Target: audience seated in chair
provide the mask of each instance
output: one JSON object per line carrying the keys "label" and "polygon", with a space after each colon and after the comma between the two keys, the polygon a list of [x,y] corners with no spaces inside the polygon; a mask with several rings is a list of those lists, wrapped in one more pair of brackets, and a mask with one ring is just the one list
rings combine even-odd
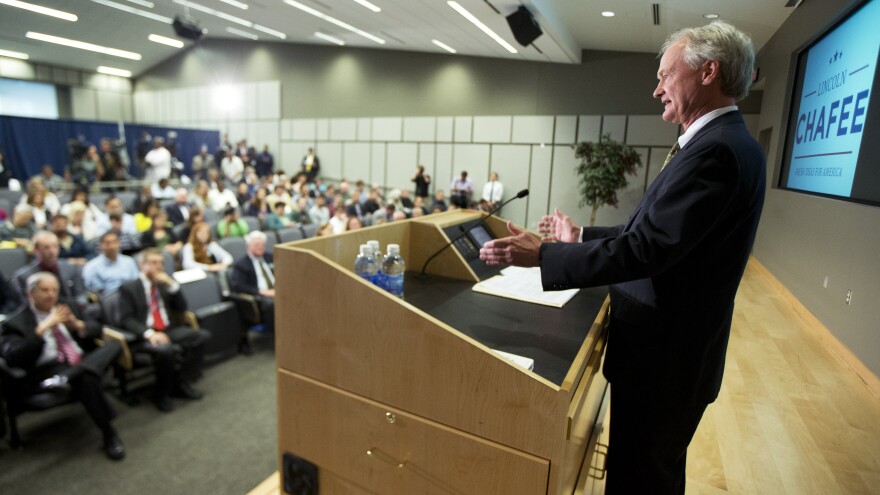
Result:
{"label": "audience seated in chair", "polygon": [[[266,234],[260,231],[253,231],[246,236],[247,254],[239,259],[233,264],[230,283],[232,291],[241,294],[248,294],[254,297],[259,306],[262,323],[270,333],[274,331],[274,317],[275,283],[272,254],[266,252]],[[244,353],[249,353],[250,347],[245,332],[240,348]]]}
{"label": "audience seated in chair", "polygon": [[105,212],[97,221],[96,229],[99,236],[113,228],[111,221],[111,216],[116,215],[121,223],[118,229],[121,234],[126,234],[134,236],[138,235],[135,221],[133,216],[125,212],[120,198],[111,195],[105,202]]}
{"label": "audience seated in chair", "polygon": [[181,260],[183,269],[187,269],[200,268],[209,272],[217,272],[229,267],[234,261],[231,255],[226,251],[216,242],[212,240],[210,226],[204,221],[193,226],[188,242],[184,246],[181,251]]}
{"label": "audience seated in chair", "polygon": [[58,240],[60,249],[59,254],[59,258],[65,259],[69,264],[83,265],[95,255],[93,251],[81,236],[73,234],[68,230],[69,221],[67,216],[59,213],[53,217],[50,223],[51,230],[56,236]]}
{"label": "audience seated in chair", "polygon": [[243,237],[248,233],[249,229],[248,224],[240,218],[238,208],[229,207],[223,213],[223,219],[220,220],[217,225],[217,231],[220,238],[239,237]]}
{"label": "audience seated in chair", "polygon": [[188,191],[184,188],[180,188],[176,190],[175,197],[175,202],[165,207],[165,210],[171,223],[176,226],[185,222],[190,217],[190,206],[188,200]]}
{"label": "audience seated in chair", "polygon": [[140,241],[141,248],[153,247],[170,253],[173,257],[177,256],[183,245],[183,243],[177,238],[172,230],[165,211],[159,210],[153,217],[151,229],[141,234]]}
{"label": "audience seated in chair", "polygon": [[35,260],[30,264],[20,268],[14,273],[12,278],[16,284],[21,300],[27,299],[27,281],[31,275],[40,272],[46,272],[54,275],[59,284],[59,292],[61,297],[70,301],[75,301],[80,309],[84,308],[87,303],[86,291],[83,280],[82,271],[82,266],[69,263],[59,259],[60,247],[58,239],[54,233],[47,231],[38,231],[33,238]]}
{"label": "audience seated in chair", "polygon": [[[193,384],[201,375],[205,345],[211,334],[188,327],[174,324],[171,318],[173,312],[185,312],[188,306],[177,283],[163,271],[163,255],[157,248],[147,248],[138,255],[140,270],[136,278],[120,286],[120,322],[124,330],[133,333],[138,339],[137,347],[152,354],[157,375],[152,398],[161,412],[170,412],[174,407],[169,398],[170,395],[193,400],[202,398],[202,393],[194,388]],[[179,370],[175,365],[181,360]]]}
{"label": "audience seated in chair", "polygon": [[27,370],[27,375],[23,382],[14,384],[19,389],[10,392],[28,394],[40,389],[54,389],[62,393],[69,390],[82,404],[103,435],[105,454],[114,461],[125,457],[124,447],[111,423],[115,415],[102,392],[102,377],[121,352],[120,344],[111,340],[98,348],[93,340],[101,335],[101,325],[93,320],[82,321],[75,304],[68,305],[59,299],[59,285],[56,277],[50,273],[38,272],[27,279],[27,288],[29,304],[3,322],[0,340],[0,352],[9,365]]}
{"label": "audience seated in chair", "polygon": [[264,224],[265,230],[271,231],[275,231],[294,225],[294,223],[291,219],[285,212],[287,205],[283,201],[279,201],[274,204],[273,210],[265,219]]}
{"label": "audience seated in chair", "polygon": [[31,207],[26,204],[20,204],[15,207],[12,219],[5,222],[0,228],[0,241],[13,241],[18,246],[30,250],[32,247],[31,239],[36,232],[36,229],[32,221],[33,217]]}
{"label": "audience seated in chair", "polygon": [[101,254],[88,262],[83,269],[83,278],[86,290],[95,293],[107,293],[117,290],[122,284],[138,277],[137,263],[130,257],[120,253],[120,238],[118,233],[111,230],[102,235],[100,239]]}

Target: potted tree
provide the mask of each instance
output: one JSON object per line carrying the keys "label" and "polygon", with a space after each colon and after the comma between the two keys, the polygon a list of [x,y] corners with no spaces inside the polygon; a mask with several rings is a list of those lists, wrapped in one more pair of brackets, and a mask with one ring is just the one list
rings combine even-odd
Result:
{"label": "potted tree", "polygon": [[579,176],[579,190],[581,194],[580,206],[590,205],[592,209],[590,218],[589,227],[594,225],[598,208],[604,205],[617,206],[618,202],[617,191],[623,188],[627,185],[626,175],[635,175],[637,169],[641,164],[641,157],[634,149],[627,145],[611,139],[610,135],[606,134],[600,137],[599,142],[583,142],[571,145],[575,150],[575,156],[581,160],[576,170]]}

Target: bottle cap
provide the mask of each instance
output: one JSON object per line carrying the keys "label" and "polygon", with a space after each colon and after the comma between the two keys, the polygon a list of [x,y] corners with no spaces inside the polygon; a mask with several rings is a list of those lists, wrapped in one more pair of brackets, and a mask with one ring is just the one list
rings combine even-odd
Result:
{"label": "bottle cap", "polygon": [[364,256],[368,256],[372,255],[373,249],[372,251],[372,247],[366,244],[362,244],[359,248],[360,255]]}
{"label": "bottle cap", "polygon": [[397,244],[389,244],[387,247],[387,254],[390,255],[399,255],[400,251],[399,245]]}
{"label": "bottle cap", "polygon": [[367,243],[370,246],[377,252],[380,252],[379,246],[380,247],[379,241],[375,240],[368,240]]}

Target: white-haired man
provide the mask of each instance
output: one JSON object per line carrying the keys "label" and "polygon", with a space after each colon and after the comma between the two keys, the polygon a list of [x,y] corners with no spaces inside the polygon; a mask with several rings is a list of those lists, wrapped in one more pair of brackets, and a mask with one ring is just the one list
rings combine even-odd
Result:
{"label": "white-haired man", "polygon": [[[247,254],[233,263],[230,284],[234,292],[249,294],[255,297],[259,305],[264,324],[269,332],[274,332],[274,314],[275,284],[271,253],[266,253],[266,234],[260,231],[253,231],[246,235]],[[239,349],[246,354],[250,353],[250,347],[245,333]]]}
{"label": "white-haired man", "polygon": [[750,39],[728,23],[717,21],[703,27],[682,30],[672,35],[663,46],[654,95],[664,105],[663,120],[682,125],[684,130],[667,157],[667,161],[626,224],[614,227],[580,228],[559,211],[542,219],[538,228],[560,242],[540,242],[509,223],[510,237],[485,243],[480,256],[489,263],[540,267],[544,289],[551,290],[610,285],[611,317],[604,373],[611,384],[611,426],[606,493],[684,494],[686,451],[707,405],[715,400],[720,389],[735,297],[754,240],[765,194],[765,162],[760,146],[749,134],[735,102],[747,95],[755,56]]}

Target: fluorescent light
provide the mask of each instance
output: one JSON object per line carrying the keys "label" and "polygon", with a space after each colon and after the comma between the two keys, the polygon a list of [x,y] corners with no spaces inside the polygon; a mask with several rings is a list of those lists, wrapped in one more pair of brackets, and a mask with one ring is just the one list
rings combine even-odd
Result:
{"label": "fluorescent light", "polygon": [[15,0],[0,0],[0,4],[2,4],[26,10],[45,15],[54,17],[73,22],[77,22],[78,18],[76,15],[54,9],[32,4],[26,2]]}
{"label": "fluorescent light", "polygon": [[108,0],[92,0],[93,2],[123,11],[162,22],[169,25],[173,23],[173,19],[150,12],[135,8],[131,6]]}
{"label": "fluorescent light", "polygon": [[338,26],[355,33],[379,44],[386,44],[385,40],[375,36],[356,28],[333,17],[326,15],[319,11],[293,0],[284,0],[284,2],[291,6],[301,10],[328,22],[332,23]]}
{"label": "fluorescent light", "polygon": [[352,0],[359,4],[371,10],[376,13],[381,12],[381,8],[373,4],[366,0]]}
{"label": "fluorescent light", "polygon": [[611,10],[607,10],[603,12],[602,13],[602,17],[614,17],[614,12],[609,11]]}
{"label": "fluorescent light", "polygon": [[4,57],[15,58],[23,60],[27,60],[29,57],[29,55],[24,53],[12,51],[4,50],[0,49],[0,56]]}
{"label": "fluorescent light", "polygon": [[253,24],[253,29],[264,32],[271,35],[275,36],[281,39],[286,39],[287,37],[285,33],[257,24]]}
{"label": "fluorescent light", "polygon": [[177,4],[207,13],[226,20],[248,27],[252,27],[253,23],[249,21],[224,13],[208,7],[185,0],[172,0]]}
{"label": "fluorescent light", "polygon": [[448,1],[447,4],[489,36],[502,46],[509,52],[513,54],[518,53],[516,49],[487,26],[476,17],[455,1]]}
{"label": "fluorescent light", "polygon": [[129,78],[133,75],[131,72],[127,70],[120,69],[103,66],[99,66],[97,69],[97,72],[105,74]]}
{"label": "fluorescent light", "polygon": [[250,7],[247,4],[240,2],[236,0],[220,0],[220,1],[239,8],[245,10],[246,10]]}
{"label": "fluorescent light", "polygon": [[231,27],[226,27],[226,31],[233,34],[246,38],[250,39],[255,41],[260,39],[257,35]]}
{"label": "fluorescent light", "polygon": [[344,41],[338,38],[328,35],[324,34],[320,32],[316,32],[313,34],[317,37],[338,45],[342,46],[346,45]]}
{"label": "fluorescent light", "polygon": [[451,47],[440,41],[435,39],[431,39],[432,43],[448,52],[455,54],[457,51]]}
{"label": "fluorescent light", "polygon": [[719,18],[719,14],[711,13],[706,13],[708,14],[703,14],[703,17],[707,19],[715,19]]}
{"label": "fluorescent light", "polygon": [[127,1],[149,8],[154,8],[154,3],[146,0],[127,0]]}
{"label": "fluorescent light", "polygon": [[25,34],[27,38],[34,39],[66,46],[115,56],[135,60],[142,60],[141,54],[79,41],[29,31]]}
{"label": "fluorescent light", "polygon": [[148,40],[158,43],[170,46],[177,48],[182,48],[185,43],[179,40],[166,37],[154,34],[150,34],[148,37]]}

